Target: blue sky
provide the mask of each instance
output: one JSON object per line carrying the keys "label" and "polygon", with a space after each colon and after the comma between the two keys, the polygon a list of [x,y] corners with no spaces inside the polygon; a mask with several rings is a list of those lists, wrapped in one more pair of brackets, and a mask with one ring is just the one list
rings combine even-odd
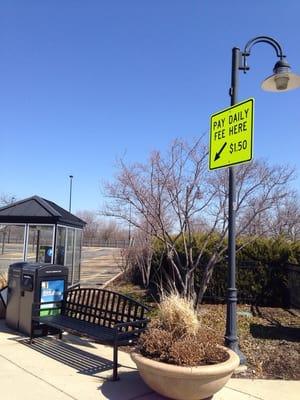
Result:
{"label": "blue sky", "polygon": [[[300,1],[292,0],[284,4],[273,0],[232,1],[176,0],[84,0],[2,0],[0,7],[0,118],[1,156],[0,193],[11,193],[20,199],[36,194],[56,202],[63,207],[68,208],[69,174],[73,174],[73,211],[85,209],[100,209],[102,201],[101,182],[114,178],[116,158],[124,156],[130,162],[145,161],[152,149],[164,150],[176,136],[189,140],[209,131],[209,115],[228,106],[232,47],[243,47],[249,39],[259,35],[273,36],[282,44],[294,72],[300,73]],[[261,81],[271,73],[276,59],[274,50],[268,45],[260,44],[253,48],[249,63],[251,69],[246,75],[240,74],[239,101],[253,96],[256,100],[254,157],[268,159],[271,163],[290,164],[300,172],[300,115],[299,108],[300,90],[278,94],[263,92],[260,88]],[[295,183],[296,189],[300,182],[299,177]]]}

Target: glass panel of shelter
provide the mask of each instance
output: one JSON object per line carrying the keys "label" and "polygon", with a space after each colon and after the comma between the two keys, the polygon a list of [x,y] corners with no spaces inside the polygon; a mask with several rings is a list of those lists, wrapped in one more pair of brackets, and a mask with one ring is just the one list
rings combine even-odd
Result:
{"label": "glass panel of shelter", "polygon": [[69,271],[68,276],[68,282],[69,284],[73,283],[73,261],[74,245],[75,229],[73,228],[67,228],[66,248],[65,259],[65,264],[63,265],[67,266]]}
{"label": "glass panel of shelter", "polygon": [[73,268],[73,283],[81,281],[80,280],[80,268],[81,250],[82,234],[82,230],[76,229],[75,232],[74,249]]}
{"label": "glass panel of shelter", "polygon": [[64,265],[65,257],[66,236],[66,227],[60,226],[57,227],[56,240],[56,248],[55,263],[59,265]]}
{"label": "glass panel of shelter", "polygon": [[53,251],[52,242],[53,244],[54,225],[29,225],[27,244],[26,249],[27,249],[26,260],[28,262],[34,262],[51,263],[52,261]]}
{"label": "glass panel of shelter", "polygon": [[24,257],[24,251],[25,229],[25,225],[19,225],[9,224],[7,225],[0,225],[0,273],[6,273],[8,269],[9,265],[15,262],[22,261]]}
{"label": "glass panel of shelter", "polygon": [[55,257],[53,260],[53,251],[54,235],[55,225],[30,224],[9,224],[5,225],[0,225],[0,273],[6,273],[8,268],[12,263],[21,261],[51,263],[68,266],[69,270],[68,284],[73,284],[80,281],[80,265],[82,234],[82,230],[58,225],[56,229]]}
{"label": "glass panel of shelter", "polygon": [[69,270],[68,279],[68,284],[74,284],[80,280],[80,264],[81,250],[82,230],[80,229],[73,228],[61,226],[57,226],[56,243],[56,250],[55,263],[59,265],[63,265],[67,266]]}
{"label": "glass panel of shelter", "polygon": [[57,226],[55,249],[55,258],[53,258],[54,225],[30,224],[17,225],[10,224],[6,225],[0,225],[0,273],[6,273],[9,265],[15,262],[23,261],[32,262],[55,263],[59,265],[66,265],[69,269],[68,283],[73,284],[80,281],[80,263],[82,235],[82,230],[63,226]]}

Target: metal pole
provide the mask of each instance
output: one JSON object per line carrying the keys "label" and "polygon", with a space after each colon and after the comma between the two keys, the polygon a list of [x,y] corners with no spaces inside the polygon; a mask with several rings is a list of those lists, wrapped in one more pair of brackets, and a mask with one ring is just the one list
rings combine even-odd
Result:
{"label": "metal pole", "polygon": [[71,212],[72,198],[72,185],[73,175],[69,175],[70,181],[70,187],[69,202],[69,212]]}
{"label": "metal pole", "polygon": [[129,245],[130,247],[131,239],[131,202],[129,205],[129,218],[128,233],[128,239]]}
{"label": "metal pole", "polygon": [[[228,213],[229,219],[228,224],[228,276],[227,299],[227,312],[226,325],[225,342],[227,346],[238,354],[240,358],[240,363],[244,364],[246,360],[244,355],[240,352],[238,343],[236,315],[237,311],[237,300],[236,277],[236,231],[235,227],[236,211],[236,199],[235,176],[235,171],[234,167],[229,167],[229,196]],[[239,72],[240,48],[232,48],[232,61],[231,84],[230,92],[231,102],[231,107],[237,103],[238,83]]]}
{"label": "metal pole", "polygon": [[[11,228],[9,225],[8,232],[8,238],[7,242],[9,245],[10,241],[11,232]],[[10,205],[11,203],[12,205],[15,201],[15,198],[14,195],[11,199]]]}

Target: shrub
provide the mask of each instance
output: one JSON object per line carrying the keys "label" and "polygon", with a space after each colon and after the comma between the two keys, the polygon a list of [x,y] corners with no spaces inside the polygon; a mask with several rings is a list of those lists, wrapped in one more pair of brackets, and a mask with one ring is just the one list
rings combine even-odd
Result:
{"label": "shrub", "polygon": [[[237,268],[236,283],[238,290],[238,298],[239,302],[267,306],[287,306],[289,301],[287,282],[286,267],[288,263],[296,259],[295,245],[286,241],[282,237],[275,238],[259,238],[246,246],[242,250],[237,253]],[[224,301],[226,297],[227,285],[227,276],[228,272],[227,260],[224,260],[215,266],[212,277],[206,293],[205,298],[210,301]],[[201,278],[201,269],[197,276],[197,283]],[[240,240],[238,245],[243,245],[243,240]]]}
{"label": "shrub", "polygon": [[[283,237],[279,237],[275,238],[257,238],[246,245],[245,244],[249,241],[249,237],[239,239],[237,243],[237,247],[243,246],[241,250],[237,252],[236,257],[237,270],[236,279],[236,283],[238,290],[238,298],[239,302],[267,306],[289,306],[289,296],[286,267],[289,263],[300,264],[300,242],[293,243],[288,241]],[[224,301],[226,297],[228,269],[226,254],[223,259],[215,266],[209,285],[204,297],[207,300],[215,302]],[[195,283],[196,291],[199,286],[201,281],[203,270],[208,261],[215,246],[219,239],[217,235],[211,238],[201,260],[201,265],[196,272],[195,277]],[[196,254],[202,246],[205,236],[198,233],[195,237],[195,246],[192,251]],[[168,270],[169,266],[165,259],[162,268]],[[178,245],[180,249],[181,244],[179,240]],[[155,280],[154,273],[151,280]],[[152,265],[155,271],[156,266]]]}
{"label": "shrub", "polygon": [[195,366],[212,364],[224,361],[228,358],[228,353],[219,345],[223,343],[223,339],[212,330],[200,326],[196,313],[191,302],[181,298],[178,294],[164,295],[159,308],[157,318],[150,324],[145,332],[141,336],[138,343],[138,350],[145,356],[155,360],[182,366]]}
{"label": "shrub", "polygon": [[139,342],[140,346],[140,350],[142,354],[151,358],[155,359],[159,361],[163,361],[168,362],[170,352],[170,348],[173,338],[172,333],[165,330],[160,327],[154,323],[149,325],[149,327],[145,333],[141,337]]}
{"label": "shrub", "polygon": [[[289,306],[289,293],[287,279],[286,267],[289,263],[300,264],[300,242],[291,242],[280,236],[275,238],[265,237],[252,239],[248,237],[240,238],[237,242],[237,248],[242,247],[236,254],[236,262],[237,268],[236,283],[238,290],[238,301],[242,303],[249,303],[266,306]],[[173,276],[171,267],[164,253],[164,248],[160,242],[154,240],[153,245],[153,254],[149,281],[151,291],[154,295],[158,286],[166,290],[168,284],[166,276]],[[227,289],[227,282],[228,268],[226,254],[215,267],[211,279],[203,299],[215,302],[221,301],[225,301]],[[195,273],[195,288],[198,289],[201,282],[203,270],[211,256],[213,250],[221,238],[216,234],[211,237],[202,257],[200,266]],[[196,256],[203,246],[206,236],[199,233],[194,235],[192,252]],[[176,246],[179,255],[184,252],[182,238],[179,238]],[[135,283],[142,284],[140,273],[137,268],[135,274],[132,278]],[[174,276],[173,281],[174,287],[179,287]]]}

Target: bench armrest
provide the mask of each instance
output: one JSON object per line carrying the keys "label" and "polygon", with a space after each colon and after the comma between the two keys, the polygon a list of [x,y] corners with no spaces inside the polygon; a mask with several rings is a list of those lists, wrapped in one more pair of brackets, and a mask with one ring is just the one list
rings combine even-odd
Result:
{"label": "bench armrest", "polygon": [[[123,323],[119,323],[114,326],[115,334],[115,343],[124,340],[128,340],[129,338],[131,342],[133,339],[138,337],[141,333],[145,331],[147,324],[147,323],[151,320],[147,318],[145,319],[125,322]],[[130,330],[127,329],[131,327],[132,329]]]}
{"label": "bench armrest", "polygon": [[119,328],[128,327],[133,326],[131,327],[139,326],[143,324],[146,324],[151,320],[148,318],[145,319],[133,321],[130,321],[122,323],[115,324],[114,327],[115,328],[119,330]]}

